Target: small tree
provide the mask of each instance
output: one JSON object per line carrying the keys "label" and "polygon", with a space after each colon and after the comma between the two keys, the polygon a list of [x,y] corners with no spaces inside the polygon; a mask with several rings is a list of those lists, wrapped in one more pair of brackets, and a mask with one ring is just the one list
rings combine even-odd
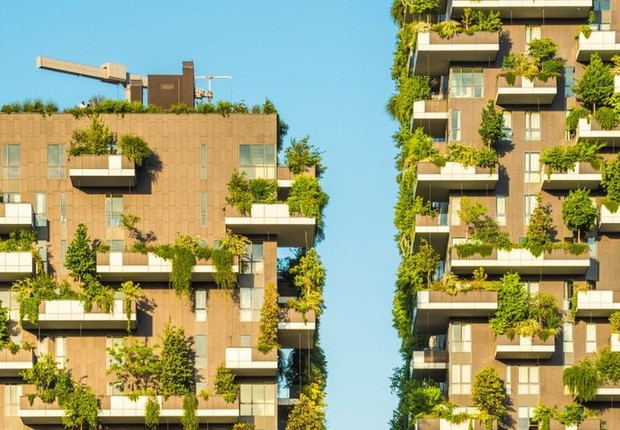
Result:
{"label": "small tree", "polygon": [[494,332],[499,335],[504,334],[518,323],[528,319],[530,303],[530,298],[528,293],[520,282],[520,276],[516,273],[506,273],[501,280],[501,286],[498,295],[498,309],[494,317],[490,319],[489,323]]}
{"label": "small tree", "polygon": [[595,227],[598,214],[598,210],[590,198],[590,191],[586,189],[577,189],[570,191],[568,196],[564,200],[562,204],[562,217],[565,224],[572,232],[577,234],[579,240],[582,232],[586,232]]}
{"label": "small tree", "polygon": [[70,275],[76,280],[80,282],[90,277],[95,277],[96,273],[96,261],[95,252],[93,248],[91,239],[88,235],[88,229],[85,224],[80,223],[71,242],[67,248],[65,260],[65,265],[69,271]]}
{"label": "small tree", "polygon": [[529,223],[527,227],[526,236],[523,242],[523,247],[531,252],[535,256],[539,256],[542,252],[551,250],[553,246],[552,236],[554,229],[553,222],[547,206],[543,205],[542,200],[542,196],[539,192],[536,199],[537,204],[529,219]]}
{"label": "small tree", "polygon": [[489,100],[487,106],[482,111],[481,125],[478,131],[484,144],[488,147],[493,147],[504,135],[503,129],[504,125],[503,113],[495,108],[495,104],[493,100]]}
{"label": "small tree", "polygon": [[590,110],[594,110],[598,107],[607,105],[614,92],[614,78],[611,72],[609,65],[603,63],[600,57],[597,53],[593,53],[590,58],[590,64],[586,66],[582,77],[574,88],[576,94],[579,101]]}
{"label": "small tree", "polygon": [[140,395],[151,394],[157,392],[159,385],[159,381],[158,377],[160,368],[159,359],[154,347],[146,344],[146,341],[137,341],[130,343],[129,338],[125,338],[122,344],[116,345],[108,348],[107,351],[111,359],[108,375],[113,375],[114,379],[113,384],[116,388],[134,398]]}
{"label": "small tree", "polygon": [[184,430],[198,430],[199,426],[198,419],[196,415],[196,411],[198,404],[196,394],[192,392],[187,394],[183,398],[183,415],[181,418],[181,422]]}
{"label": "small tree", "polygon": [[69,154],[73,156],[78,156],[84,154],[91,154],[96,155],[109,154],[114,143],[115,136],[105,124],[99,119],[98,114],[93,114],[91,118],[91,124],[85,129],[78,129],[73,131],[69,150]]}
{"label": "small tree", "polygon": [[269,353],[273,349],[279,347],[277,340],[279,316],[278,295],[276,283],[270,282],[265,286],[264,301],[261,310],[259,325],[258,350],[265,354]]}
{"label": "small tree", "polygon": [[305,255],[301,257],[298,264],[289,269],[290,274],[294,276],[293,282],[299,293],[299,298],[289,301],[288,305],[304,315],[308,310],[313,310],[317,316],[322,314],[323,306],[323,289],[325,281],[326,272],[319,255],[313,247]]}
{"label": "small tree", "polygon": [[[616,210],[620,202],[620,156],[616,156],[610,160],[606,161],[603,165],[601,181],[601,185],[607,194],[607,205],[610,210],[609,206],[614,206]],[[611,211],[615,213],[615,210]]]}
{"label": "small tree", "polygon": [[238,383],[236,383],[234,373],[229,369],[221,365],[217,370],[214,385],[214,390],[215,394],[220,396],[228,403],[233,403],[237,401],[240,391],[240,387]]}
{"label": "small tree", "polygon": [[308,168],[319,165],[322,159],[319,151],[314,146],[309,144],[309,136],[306,136],[298,141],[296,139],[292,139],[289,147],[286,148],[285,153],[285,160],[288,167],[294,174],[301,174]]}
{"label": "small tree", "polygon": [[493,421],[503,419],[507,414],[505,389],[496,369],[491,366],[486,366],[476,375],[474,381],[472,389],[472,397],[474,404],[480,411],[480,420],[485,426],[486,430],[492,430],[493,426]]}
{"label": "small tree", "polygon": [[325,430],[325,413],[320,405],[315,404],[310,398],[303,394],[301,394],[298,402],[290,412],[287,423],[286,430]]}
{"label": "small tree", "polygon": [[159,377],[160,393],[165,397],[186,395],[193,391],[195,376],[194,364],[191,340],[185,337],[185,333],[183,327],[174,327],[168,322],[161,337],[161,351],[159,363]]}
{"label": "small tree", "polygon": [[134,162],[137,166],[141,166],[147,158],[151,156],[152,152],[145,140],[139,136],[131,135],[122,135],[118,142],[118,146],[123,154],[130,160]]}

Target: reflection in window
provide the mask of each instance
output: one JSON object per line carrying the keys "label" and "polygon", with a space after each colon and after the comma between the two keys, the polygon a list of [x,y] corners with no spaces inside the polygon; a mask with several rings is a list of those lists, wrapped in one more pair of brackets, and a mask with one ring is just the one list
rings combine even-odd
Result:
{"label": "reflection in window", "polygon": [[276,179],[276,145],[264,144],[266,145],[240,145],[239,150],[239,163],[240,171],[244,173],[247,179],[261,178],[268,179]]}
{"label": "reflection in window", "polygon": [[451,79],[452,97],[459,98],[482,98],[484,93],[483,70],[482,68],[453,68],[451,71]]}

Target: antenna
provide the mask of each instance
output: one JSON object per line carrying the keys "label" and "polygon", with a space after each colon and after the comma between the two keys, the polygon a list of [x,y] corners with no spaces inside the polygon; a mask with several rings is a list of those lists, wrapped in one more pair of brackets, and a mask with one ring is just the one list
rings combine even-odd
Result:
{"label": "antenna", "polygon": [[208,87],[206,91],[201,89],[196,89],[195,94],[195,99],[202,99],[206,97],[209,103],[211,103],[213,98],[213,94],[211,86],[212,79],[223,79],[232,80],[232,76],[214,75],[205,75],[203,76],[196,76],[195,79],[206,79],[208,83]]}

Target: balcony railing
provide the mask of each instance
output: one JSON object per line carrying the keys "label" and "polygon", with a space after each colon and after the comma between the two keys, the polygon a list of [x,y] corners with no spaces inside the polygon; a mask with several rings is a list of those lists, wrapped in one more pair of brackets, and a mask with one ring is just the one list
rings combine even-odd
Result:
{"label": "balcony railing", "polygon": [[125,157],[121,155],[82,155],[72,157],[68,160],[69,173],[73,186],[78,187],[132,187],[136,185],[136,173],[135,164]]}
{"label": "balcony railing", "polygon": [[422,127],[427,135],[434,137],[439,138],[444,138],[446,134],[448,119],[448,107],[447,100],[422,100],[414,102],[413,111],[413,128],[416,129]]}
{"label": "balcony railing", "polygon": [[609,317],[614,311],[620,311],[620,291],[602,290],[591,290],[587,291],[577,291],[577,302],[576,317]]}
{"label": "balcony railing", "polygon": [[0,281],[5,282],[11,282],[26,277],[30,276],[34,273],[33,259],[31,251],[27,251],[23,252],[0,252]]}
{"label": "balcony railing", "polygon": [[595,189],[599,187],[601,179],[601,171],[593,168],[590,163],[584,162],[577,162],[574,169],[565,173],[552,173],[548,178],[545,172],[541,176],[542,181],[543,179],[542,188],[546,190],[569,190],[579,188]]}
{"label": "balcony railing", "polygon": [[491,10],[500,13],[501,18],[512,19],[545,19],[568,18],[586,18],[592,6],[592,0],[569,0],[565,1],[559,0],[453,0],[449,2],[448,11],[448,15],[453,18],[460,18],[463,14],[465,9],[469,8],[475,11],[480,10],[488,11]]}
{"label": "balcony railing", "polygon": [[610,233],[608,232],[615,233],[620,232],[620,210],[615,212],[611,212],[606,206],[602,205],[600,209],[599,227],[599,231],[601,232]]}
{"label": "balcony railing", "polygon": [[226,347],[226,368],[230,369],[240,376],[275,376],[277,373],[277,353],[274,349],[266,355],[254,348],[248,347]]}
{"label": "balcony railing", "polygon": [[552,104],[557,92],[557,80],[554,78],[550,78],[545,82],[536,78],[532,81],[521,76],[517,76],[514,85],[511,85],[507,82],[505,77],[498,77],[498,85],[496,99],[496,103],[500,105],[545,105]]}
{"label": "balcony railing", "polygon": [[32,351],[25,350],[21,349],[14,354],[5,347],[0,353],[0,377],[19,377],[21,371],[33,368],[34,355]]}
{"label": "balcony railing", "polygon": [[287,204],[253,204],[251,210],[250,216],[225,216],[226,227],[232,230],[234,234],[251,235],[268,235],[277,237],[278,246],[287,247],[304,247],[313,245],[316,228],[316,219],[306,217],[290,215]]}
{"label": "balcony railing", "polygon": [[[290,188],[296,176],[293,172],[291,172],[289,168],[285,166],[278,166],[277,171],[277,180],[279,188]],[[304,173],[305,175],[316,176],[316,167],[309,167]]]}
{"label": "balcony railing", "polygon": [[573,255],[563,250],[554,250],[550,252],[546,252],[537,257],[527,250],[523,249],[515,249],[510,251],[494,250],[487,256],[476,255],[467,257],[459,257],[456,250],[452,248],[450,270],[457,274],[471,274],[475,270],[481,267],[489,274],[502,274],[509,271],[516,271],[522,274],[534,275],[541,274],[549,275],[584,274],[590,266],[590,259],[589,252],[581,255]]}
{"label": "balcony railing", "polygon": [[448,352],[445,350],[429,350],[418,351],[414,351],[412,355],[411,366],[412,378],[422,378],[431,379],[435,381],[442,381],[446,379],[446,373],[448,366]]}
{"label": "balcony railing", "polygon": [[476,62],[493,63],[499,51],[499,33],[477,32],[472,35],[461,33],[449,39],[443,39],[435,32],[422,32],[417,35],[416,51],[413,61],[413,70],[415,75],[443,76],[448,75],[451,62]]}
{"label": "balcony railing", "polygon": [[590,140],[599,140],[602,142],[606,142],[608,146],[613,146],[620,145],[620,126],[610,130],[604,130],[597,122],[595,118],[581,118],[578,122],[576,133],[576,137],[577,141]]}
{"label": "balcony railing", "polygon": [[496,348],[495,359],[522,359],[526,360],[533,359],[540,359],[545,360],[551,358],[555,350],[555,336],[549,336],[545,341],[537,337],[527,336],[527,337],[516,335],[512,339],[506,335],[501,335],[496,337]]}
{"label": "balcony railing", "polygon": [[7,234],[12,231],[24,228],[31,228],[34,226],[33,219],[33,209],[31,203],[0,203],[0,234]]}
{"label": "balcony railing", "polygon": [[603,31],[593,30],[589,37],[585,37],[582,32],[579,34],[578,41],[577,61],[588,62],[592,53],[597,53],[603,61],[610,61],[612,57],[620,51],[620,43],[617,42],[618,39],[616,31]]}
{"label": "balcony railing", "polygon": [[446,202],[449,191],[454,190],[493,190],[498,180],[497,168],[493,173],[490,168],[485,168],[474,166],[465,166],[459,163],[453,162],[447,162],[445,166],[439,167],[429,162],[420,162],[417,166],[417,181],[415,194],[428,198],[432,195],[434,199],[445,197]]}
{"label": "balcony railing", "polygon": [[314,344],[314,338],[316,327],[316,319],[314,311],[310,311],[306,313],[305,317],[298,312],[292,309],[281,309],[281,320],[278,324],[278,342],[282,348],[311,349]]}

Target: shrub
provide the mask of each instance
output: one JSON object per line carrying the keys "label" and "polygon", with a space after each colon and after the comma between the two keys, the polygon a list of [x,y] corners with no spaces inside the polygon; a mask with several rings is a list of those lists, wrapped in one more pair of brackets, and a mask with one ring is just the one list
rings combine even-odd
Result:
{"label": "shrub", "polygon": [[269,353],[273,349],[279,347],[277,340],[278,334],[279,311],[277,286],[272,281],[265,286],[264,297],[264,301],[261,310],[259,324],[258,350],[265,354]]}
{"label": "shrub", "polygon": [[319,165],[322,160],[320,153],[316,148],[309,144],[309,136],[306,136],[299,141],[292,139],[289,147],[286,148],[285,153],[285,159],[287,167],[295,174],[301,174],[308,168]]}
{"label": "shrub", "polygon": [[606,106],[614,92],[614,79],[609,66],[603,62],[597,53],[593,53],[590,58],[590,64],[586,66],[582,77],[574,88],[576,94],[579,101],[587,108],[591,110],[595,110],[599,107]]}
{"label": "shrub", "polygon": [[620,118],[613,109],[605,106],[601,106],[603,107],[598,108],[594,114],[594,116],[599,125],[605,130],[610,130],[618,126],[620,122]]}
{"label": "shrub", "polygon": [[586,189],[577,189],[570,191],[568,196],[564,200],[562,204],[562,217],[565,224],[573,233],[577,233],[578,237],[582,232],[586,232],[595,227],[598,215],[598,210],[590,198],[590,191]]}
{"label": "shrub", "polygon": [[221,396],[225,402],[230,403],[236,402],[239,396],[240,386],[235,381],[235,375],[231,370],[221,365],[217,370],[214,385],[215,394]]}
{"label": "shrub", "polygon": [[595,363],[591,360],[586,358],[577,364],[564,369],[562,378],[563,380],[563,384],[567,386],[572,394],[580,401],[586,402],[594,399],[598,388],[603,381]]}
{"label": "shrub", "polygon": [[508,411],[506,404],[506,396],[503,384],[496,369],[491,366],[486,366],[476,374],[472,388],[472,400],[481,413],[480,419],[487,430],[492,430],[493,426],[493,421],[502,419],[507,415]]}
{"label": "shrub", "polygon": [[486,107],[482,111],[481,125],[478,131],[483,142],[487,147],[491,147],[504,137],[504,130],[503,132],[504,121],[502,113],[495,108],[495,104],[493,100],[489,100]]}
{"label": "shrub", "polygon": [[132,135],[122,135],[118,142],[118,146],[122,154],[132,161],[138,166],[142,166],[143,162],[151,156],[152,152],[145,140],[138,136]]}
{"label": "shrub", "polygon": [[69,154],[73,156],[77,156],[87,154],[96,155],[109,154],[113,145],[115,140],[115,136],[105,124],[99,118],[97,114],[92,114],[90,125],[85,129],[78,129],[73,131],[70,143]]}

